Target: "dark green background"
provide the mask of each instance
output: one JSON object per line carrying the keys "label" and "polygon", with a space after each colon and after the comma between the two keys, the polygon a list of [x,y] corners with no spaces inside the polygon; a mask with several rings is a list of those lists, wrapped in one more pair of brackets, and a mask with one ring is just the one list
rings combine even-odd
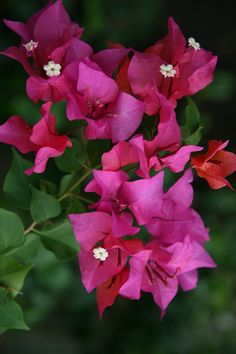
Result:
{"label": "dark green background", "polygon": [[[209,251],[218,264],[218,269],[201,271],[198,289],[188,293],[179,293],[177,297],[171,304],[164,319],[160,321],[160,313],[149,295],[144,295],[139,303],[120,298],[113,307],[106,312],[102,321],[98,319],[94,294],[87,295],[82,288],[76,262],[58,263],[49,252],[41,252],[37,258],[35,270],[28,277],[24,290],[24,295],[20,301],[25,311],[26,320],[32,328],[31,332],[10,332],[0,338],[0,352],[4,354],[61,354],[186,354],[232,354],[236,353],[236,194],[225,188],[219,191],[209,190],[205,181],[197,180],[194,185],[196,193],[194,206],[203,216],[206,223],[211,229],[212,240],[208,246]],[[236,152],[235,128],[236,110],[235,96],[236,50],[235,42],[236,34],[234,1],[207,1],[121,0],[89,0],[85,1],[65,0],[64,3],[73,19],[78,21],[85,29],[84,39],[94,46],[96,50],[105,47],[104,40],[116,42],[141,50],[150,45],[165,34],[167,18],[171,14],[179,24],[187,37],[192,36],[205,48],[210,49],[220,57],[214,83],[195,97],[200,109],[205,134],[202,142],[210,138],[223,139],[230,139],[229,149]],[[1,95],[0,118],[3,123],[10,115],[21,114],[29,120],[38,110],[27,98],[24,90],[26,76],[19,64],[1,56],[0,61]],[[0,3],[2,17],[10,19],[25,20],[47,2],[36,0],[5,0]],[[9,165],[11,155],[10,147],[0,145],[0,178],[1,184]],[[18,42],[17,37],[0,24],[0,50]],[[235,176],[231,181],[236,188]]]}

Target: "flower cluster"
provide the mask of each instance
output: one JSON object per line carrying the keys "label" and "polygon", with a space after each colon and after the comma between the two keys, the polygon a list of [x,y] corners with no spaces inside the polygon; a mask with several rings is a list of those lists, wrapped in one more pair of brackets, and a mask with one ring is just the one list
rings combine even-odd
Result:
{"label": "flower cluster", "polygon": [[[14,115],[0,127],[0,141],[14,146],[22,153],[35,152],[35,165],[26,171],[27,175],[45,172],[48,159],[62,155],[72,144],[69,135],[60,135],[56,129],[56,117],[49,113],[53,104],[62,100],[66,100],[66,115],[68,120],[82,120],[86,122],[85,138],[89,140],[100,139],[110,139],[114,146],[102,155],[102,170],[93,169],[93,179],[86,185],[85,192],[94,193],[98,196],[97,203],[90,205],[91,212],[69,215],[76,239],[81,247],[78,259],[84,286],[88,292],[96,288],[98,308],[101,317],[105,308],[112,305],[118,295],[132,299],[140,299],[142,292],[150,292],[160,309],[163,316],[168,305],[175,296],[180,286],[185,291],[196,288],[199,268],[216,266],[204,247],[209,238],[209,233],[198,213],[192,208],[193,194],[193,167],[199,176],[207,180],[211,188],[216,189],[226,186],[232,187],[225,177],[236,171],[236,154],[223,150],[229,142],[209,141],[208,153],[191,155],[204,149],[194,144],[184,144],[180,126],[175,111],[179,99],[192,95],[211,83],[217,60],[216,56],[202,48],[192,36],[186,40],[174,19],[169,18],[167,35],[142,53],[116,44],[110,44],[109,48],[96,53],[81,37],[83,30],[79,25],[71,21],[61,0],[50,3],[25,23],[8,20],[4,23],[21,37],[20,46],[7,49],[1,53],[20,62],[29,76],[26,85],[27,96],[34,102],[45,101],[41,108],[42,117],[33,127],[28,125],[21,116]],[[168,190],[164,189],[166,169],[177,175],[177,180]],[[144,132],[142,124],[153,118],[152,131]]]}

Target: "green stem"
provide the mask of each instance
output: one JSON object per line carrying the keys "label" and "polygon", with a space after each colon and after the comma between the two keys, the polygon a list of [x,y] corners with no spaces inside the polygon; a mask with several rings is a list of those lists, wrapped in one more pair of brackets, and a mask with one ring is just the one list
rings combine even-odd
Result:
{"label": "green stem", "polygon": [[[68,191],[61,195],[58,199],[59,202],[63,200],[73,192],[91,173],[92,171],[90,168],[79,180],[68,189]],[[96,170],[99,167],[95,167]]]}
{"label": "green stem", "polygon": [[78,199],[85,202],[89,204],[94,204],[95,202],[86,198],[82,196],[77,196]]}
{"label": "green stem", "polygon": [[30,233],[34,228],[37,224],[37,222],[34,222],[30,225],[29,226],[24,232],[24,235],[26,235]]}
{"label": "green stem", "polygon": [[85,127],[82,127],[80,131],[81,136],[81,140],[84,148],[85,156],[88,168],[91,169],[91,164],[89,156],[87,150],[87,142],[85,138]]}

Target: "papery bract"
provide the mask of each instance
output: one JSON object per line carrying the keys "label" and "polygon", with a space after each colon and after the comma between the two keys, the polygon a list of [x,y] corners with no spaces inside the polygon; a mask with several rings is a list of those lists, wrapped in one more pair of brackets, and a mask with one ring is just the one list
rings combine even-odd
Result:
{"label": "papery bract", "polygon": [[145,226],[150,233],[166,244],[171,244],[178,241],[182,242],[187,235],[193,240],[197,240],[198,242],[203,243],[209,239],[208,231],[205,227],[203,222],[195,210],[191,209],[191,206],[193,198],[193,189],[191,183],[193,179],[191,168],[184,173],[184,174],[164,195],[162,204],[159,203],[159,209],[157,209],[156,215]]}
{"label": "papery bract", "polygon": [[132,215],[125,210],[129,207],[124,200],[122,200],[121,188],[124,182],[128,180],[128,176],[125,172],[121,171],[117,172],[111,172],[95,170],[93,172],[94,178],[87,186],[85,189],[86,192],[92,192],[97,194],[101,197],[100,201],[90,207],[95,208],[100,211],[106,212],[112,215],[112,230],[113,236],[117,237],[121,237],[127,235],[132,235],[138,232],[140,230],[136,227],[132,227],[133,220]]}
{"label": "papery bract", "polygon": [[129,272],[128,268],[124,267],[118,275],[114,276],[110,279],[101,285],[97,287],[96,296],[98,308],[100,319],[102,318],[104,310],[108,307],[113,305],[116,299],[119,294],[119,291],[122,285],[126,282],[128,278]]}
{"label": "papery bract", "polygon": [[197,174],[201,177],[207,180],[210,187],[214,189],[219,189],[225,186],[227,186],[233,189],[229,181],[225,178],[236,171],[236,154],[223,150],[228,145],[228,141],[224,142],[215,140],[210,140],[208,144],[208,149],[207,153],[199,155],[192,157],[191,161],[193,168],[197,169]]}
{"label": "papery bract", "polygon": [[56,128],[56,117],[50,114],[50,110],[52,105],[51,103],[45,103],[41,108],[42,119],[31,128],[25,122],[20,116],[13,116],[4,124],[0,128],[0,142],[6,143],[15,146],[20,152],[25,153],[32,151],[36,153],[35,162],[34,166],[26,171],[27,174],[37,173],[41,173],[45,171],[46,165],[49,158],[62,155],[67,147],[72,147],[72,143],[66,135],[58,135]]}
{"label": "papery bract", "polygon": [[102,72],[100,68],[93,63],[86,61],[86,63],[81,62],[79,66],[77,89],[77,93],[69,95],[69,99],[67,107],[67,115],[70,120],[77,119],[85,119],[88,124],[86,131],[86,137],[89,139],[111,139],[113,143],[128,139],[136,130],[140,124],[144,113],[144,104],[132,96],[120,91],[115,81]]}

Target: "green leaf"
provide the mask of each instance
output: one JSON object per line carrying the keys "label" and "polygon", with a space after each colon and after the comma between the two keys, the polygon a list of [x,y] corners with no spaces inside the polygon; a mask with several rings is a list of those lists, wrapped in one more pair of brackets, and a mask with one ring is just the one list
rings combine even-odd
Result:
{"label": "green leaf", "polygon": [[57,188],[55,184],[47,180],[41,179],[40,178],[39,183],[40,189],[44,192],[49,194],[53,196],[57,196],[58,192]]}
{"label": "green leaf", "polygon": [[201,140],[203,127],[201,126],[199,126],[199,127],[194,133],[187,137],[186,136],[185,143],[188,145],[197,145],[199,142]]}
{"label": "green leaf", "polygon": [[67,191],[74,181],[77,176],[74,174],[71,174],[63,176],[60,183],[59,194],[60,195],[61,195]]}
{"label": "green leaf", "polygon": [[44,192],[38,190],[31,186],[32,197],[31,208],[31,215],[34,221],[37,222],[42,222],[54,217],[58,216],[61,212],[61,208],[60,204],[57,200],[57,199],[51,196]]}
{"label": "green leaf", "polygon": [[69,205],[67,209],[67,214],[74,213],[81,213],[86,212],[86,209],[82,202],[80,200],[79,201],[77,197],[73,196],[70,198],[70,202]]}
{"label": "green leaf", "polygon": [[72,257],[79,252],[80,247],[75,239],[71,226],[68,220],[62,224],[58,226],[51,230],[34,231],[40,236],[42,242],[47,249],[54,253],[59,260],[63,260],[68,259]]}
{"label": "green leaf", "polygon": [[31,163],[24,159],[13,149],[13,157],[12,161],[11,166],[6,176],[3,188],[5,194],[8,200],[20,208],[28,210],[30,209],[31,196],[30,191],[29,184],[32,183],[36,176],[28,176],[25,174],[25,170],[33,166]]}
{"label": "green leaf", "polygon": [[83,144],[81,140],[79,140],[71,139],[71,140],[73,144],[72,148],[67,148],[62,156],[59,157],[55,159],[55,162],[58,168],[64,172],[69,173],[70,173],[79,169],[84,166],[85,158],[85,153]]}
{"label": "green leaf", "polygon": [[0,209],[0,253],[4,253],[16,247],[21,245],[24,241],[24,228],[22,223],[19,217],[15,214],[4,209]]}
{"label": "green leaf", "polygon": [[181,128],[182,134],[182,138],[185,144],[190,144],[197,145],[201,139],[202,133],[202,127],[200,121],[200,114],[196,104],[195,103],[191,98],[188,98],[188,102],[189,102],[185,110],[185,123]]}
{"label": "green leaf", "polygon": [[3,287],[11,293],[11,295],[15,296],[19,293],[23,286],[25,277],[26,275],[32,267],[32,265],[23,265],[16,260],[12,257],[6,256],[0,256],[0,286]]}
{"label": "green leaf", "polygon": [[4,332],[4,330],[11,329],[15,329],[28,330],[29,328],[25,323],[24,321],[23,314],[21,307],[12,299],[4,295],[4,289],[1,289],[0,294],[0,328],[1,332]]}
{"label": "green leaf", "polygon": [[94,167],[100,164],[101,162],[101,158],[104,152],[106,152],[110,150],[111,148],[111,144],[109,140],[108,139],[106,140],[89,140],[87,143],[87,149],[88,155],[90,159],[91,166]]}
{"label": "green leaf", "polygon": [[28,233],[24,243],[19,247],[15,248],[9,252],[8,251],[7,255],[12,256],[17,260],[23,264],[32,263],[34,263],[35,258],[39,251],[39,250],[43,248],[41,241],[39,236],[31,232],[29,233]]}

